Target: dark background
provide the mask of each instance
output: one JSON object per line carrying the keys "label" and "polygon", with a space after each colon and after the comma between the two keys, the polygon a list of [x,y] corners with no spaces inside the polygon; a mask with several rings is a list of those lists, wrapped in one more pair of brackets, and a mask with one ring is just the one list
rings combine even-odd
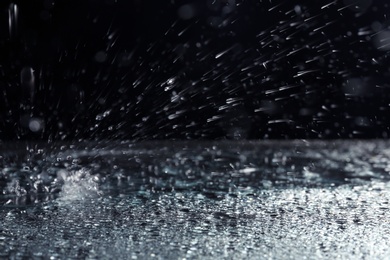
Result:
{"label": "dark background", "polygon": [[297,1],[202,0],[197,1],[87,0],[28,0],[22,1],[0,1],[0,140],[32,139],[55,140],[110,139],[202,139],[387,138],[390,133],[390,6],[385,0]]}

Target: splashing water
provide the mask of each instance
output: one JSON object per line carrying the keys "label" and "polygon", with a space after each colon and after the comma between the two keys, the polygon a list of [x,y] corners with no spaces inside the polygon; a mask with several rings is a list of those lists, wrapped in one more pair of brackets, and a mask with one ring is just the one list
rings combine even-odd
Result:
{"label": "splashing water", "polygon": [[135,144],[130,142],[86,143],[51,146],[42,144],[32,145],[30,150],[4,147],[0,185],[5,192],[0,197],[0,217],[3,221],[0,227],[0,256],[7,258],[27,256],[80,258],[121,257],[127,255],[131,258],[184,258],[201,257],[206,259],[226,257],[256,259],[260,256],[272,259],[331,258],[368,258],[385,259],[389,252],[387,216],[390,212],[390,188],[388,183],[390,171],[388,141],[346,142],[267,141],[263,142],[152,142]]}
{"label": "splashing water", "polygon": [[59,170],[57,173],[57,181],[62,182],[62,187],[61,191],[59,195],[61,200],[68,201],[80,200],[84,200],[90,198],[95,198],[99,195],[98,182],[98,176],[91,176],[89,172],[85,169],[81,169],[73,172],[69,172],[65,170]]}

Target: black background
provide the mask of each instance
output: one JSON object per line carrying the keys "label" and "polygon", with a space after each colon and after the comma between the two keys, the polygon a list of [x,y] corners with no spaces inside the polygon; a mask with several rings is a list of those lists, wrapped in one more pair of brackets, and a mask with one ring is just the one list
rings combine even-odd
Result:
{"label": "black background", "polygon": [[[172,1],[110,0],[103,1],[49,0],[0,2],[0,140],[34,139],[52,140],[111,139],[198,139],[387,138],[390,131],[390,69],[389,55],[390,35],[390,6],[384,1],[258,1],[235,0]],[[29,121],[40,122],[39,129],[29,128]]]}

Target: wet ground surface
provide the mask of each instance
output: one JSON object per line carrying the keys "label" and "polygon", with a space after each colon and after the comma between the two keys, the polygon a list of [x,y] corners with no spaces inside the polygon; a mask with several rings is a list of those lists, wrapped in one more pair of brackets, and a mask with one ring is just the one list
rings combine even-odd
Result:
{"label": "wet ground surface", "polygon": [[137,143],[120,142],[60,144],[24,143],[5,143],[1,145],[0,176],[0,258],[62,259],[66,258],[101,259],[113,258],[122,259],[214,259],[218,258],[237,259],[357,259],[385,259],[390,253],[388,238],[390,232],[389,215],[390,186],[389,141],[263,141],[259,142],[159,142]]}

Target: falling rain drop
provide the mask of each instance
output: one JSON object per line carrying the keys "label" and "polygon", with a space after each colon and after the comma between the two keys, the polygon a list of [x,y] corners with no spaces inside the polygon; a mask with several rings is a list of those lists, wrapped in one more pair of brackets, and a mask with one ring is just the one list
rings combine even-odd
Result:
{"label": "falling rain drop", "polygon": [[34,94],[35,90],[34,88],[35,84],[35,80],[34,71],[31,67],[24,67],[21,71],[20,76],[20,80],[23,93],[27,93],[28,98],[26,99],[29,99],[32,104],[34,100]]}
{"label": "falling rain drop", "polygon": [[8,11],[8,15],[9,31],[10,39],[14,39],[16,37],[18,29],[18,7],[16,4],[12,3],[9,6]]}

